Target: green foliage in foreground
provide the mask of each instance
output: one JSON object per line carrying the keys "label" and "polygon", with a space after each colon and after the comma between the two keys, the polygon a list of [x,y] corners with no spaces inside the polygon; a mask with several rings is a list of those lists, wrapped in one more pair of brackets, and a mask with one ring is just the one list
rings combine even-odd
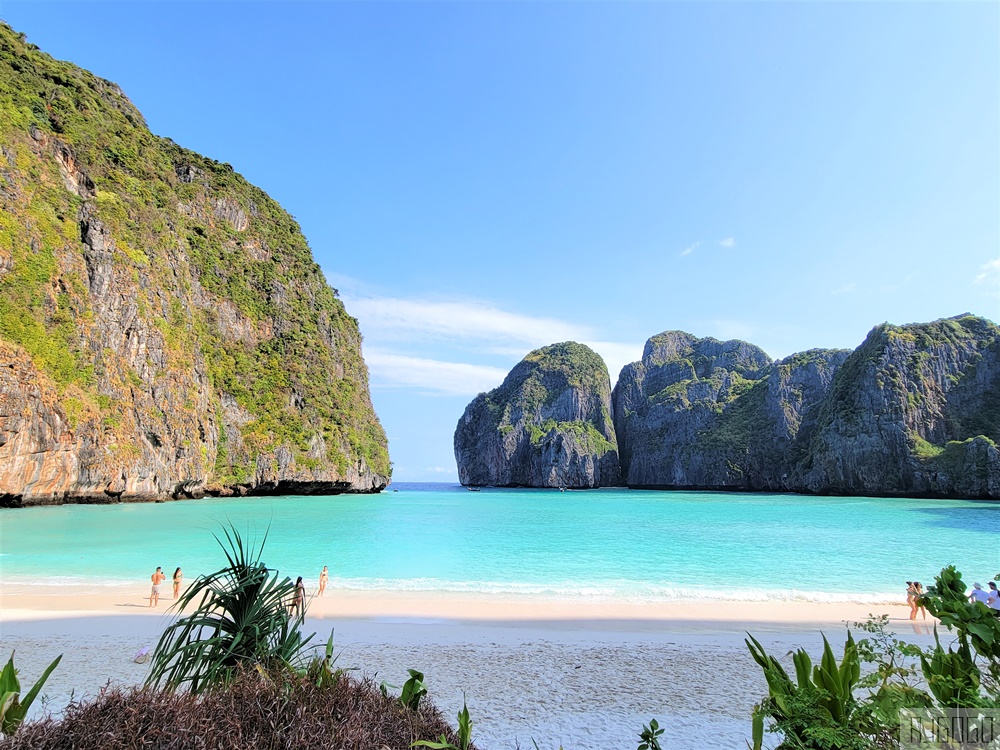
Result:
{"label": "green foliage in foreground", "polygon": [[441,735],[439,741],[435,742],[424,740],[414,742],[410,747],[427,747],[433,750],[469,750],[471,743],[471,732],[473,724],[467,706],[467,702],[463,694],[463,708],[457,715],[459,743],[457,746],[447,741],[445,736]]}
{"label": "green foliage in foreground", "polygon": [[747,642],[751,655],[763,669],[769,692],[753,711],[751,750],[762,749],[766,720],[773,722],[769,730],[784,735],[778,750],[886,750],[899,747],[900,712],[905,709],[973,709],[1000,708],[1000,620],[981,602],[970,603],[965,585],[954,566],[945,567],[921,602],[955,637],[955,642],[945,649],[935,628],[935,647],[926,649],[900,641],[886,631],[888,617],[872,618],[865,624],[855,624],[870,635],[856,643],[849,632],[842,659],[839,665],[825,636],[822,662],[815,668],[803,648],[793,655],[796,677],[793,682],[776,658],[765,653],[760,643],[750,635]]}
{"label": "green foliage in foreground", "polygon": [[58,656],[46,669],[28,693],[21,699],[21,687],[17,675],[17,670],[14,665],[14,655],[12,651],[10,658],[0,674],[0,732],[8,736],[14,734],[22,723],[30,707],[49,676],[60,662],[62,655]]}
{"label": "green foliage in foreground", "polygon": [[267,535],[258,548],[245,545],[238,531],[232,527],[224,529],[225,541],[216,536],[229,564],[215,573],[199,576],[182,595],[174,606],[182,612],[190,605],[195,605],[192,612],[179,618],[165,630],[155,650],[148,684],[164,683],[171,690],[186,684],[194,694],[228,681],[238,666],[256,665],[266,669],[295,666],[311,637],[303,638],[299,628],[304,620],[305,607],[295,616],[289,613],[289,606],[295,596],[295,583],[288,577],[282,578],[260,561]]}

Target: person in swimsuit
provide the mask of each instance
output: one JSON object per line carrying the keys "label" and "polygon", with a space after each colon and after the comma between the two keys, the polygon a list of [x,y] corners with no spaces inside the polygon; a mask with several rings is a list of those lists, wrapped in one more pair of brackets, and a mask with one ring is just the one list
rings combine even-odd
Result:
{"label": "person in swimsuit", "polygon": [[297,614],[300,616],[304,614],[305,587],[301,576],[299,576],[296,581],[294,598],[288,613],[293,615]]}
{"label": "person in swimsuit", "polygon": [[154,607],[158,606],[160,591],[160,586],[166,577],[162,572],[162,568],[158,566],[151,578],[152,586],[149,607]]}
{"label": "person in swimsuit", "polygon": [[916,609],[914,601],[915,599],[915,593],[914,583],[911,581],[907,581],[906,598],[906,603],[911,609],[910,620],[915,619]]}
{"label": "person in swimsuit", "polygon": [[328,572],[328,566],[324,566],[322,570],[319,579],[319,583],[318,594],[321,598],[324,593],[329,577]]}
{"label": "person in swimsuit", "polygon": [[911,604],[911,612],[910,619],[915,621],[918,611],[922,612],[923,619],[926,620],[927,613],[925,607],[921,602],[921,598],[925,593],[920,582],[915,581],[912,584],[914,592]]}
{"label": "person in swimsuit", "polygon": [[173,576],[173,596],[174,600],[179,599],[179,593],[180,587],[182,583],[183,578],[183,574],[181,568],[177,567]]}

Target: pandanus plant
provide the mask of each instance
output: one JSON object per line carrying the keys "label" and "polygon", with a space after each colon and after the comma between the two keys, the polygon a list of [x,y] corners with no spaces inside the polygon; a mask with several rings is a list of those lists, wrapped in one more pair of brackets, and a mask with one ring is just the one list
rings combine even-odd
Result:
{"label": "pandanus plant", "polygon": [[154,652],[148,684],[164,683],[170,689],[186,685],[193,693],[199,693],[214,685],[227,682],[239,666],[254,666],[267,669],[297,666],[310,637],[304,639],[299,629],[304,619],[305,606],[294,608],[298,614],[289,613],[290,606],[295,599],[295,585],[290,578],[281,576],[260,561],[267,534],[258,547],[245,545],[237,529],[224,529],[225,541],[216,536],[229,564],[215,573],[199,576],[179,598],[174,607],[181,612],[194,605],[193,611],[180,617],[165,630]]}
{"label": "pandanus plant", "polygon": [[783,747],[806,748],[829,748],[850,747],[853,743],[849,740],[841,745],[837,738],[857,737],[851,726],[851,718],[857,704],[853,691],[860,677],[860,660],[855,642],[849,632],[839,665],[827,638],[823,636],[824,650],[820,663],[814,666],[808,653],[802,648],[793,654],[795,681],[791,678],[775,657],[768,655],[759,641],[749,634],[746,642],[751,655],[763,670],[770,693],[755,710],[753,717],[753,750],[762,750],[765,718],[769,716],[785,737]]}

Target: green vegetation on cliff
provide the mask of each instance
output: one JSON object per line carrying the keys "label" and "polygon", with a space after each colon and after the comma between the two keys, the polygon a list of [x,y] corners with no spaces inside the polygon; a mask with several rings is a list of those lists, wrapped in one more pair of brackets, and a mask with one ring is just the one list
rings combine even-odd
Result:
{"label": "green vegetation on cliff", "polygon": [[[218,442],[201,435],[204,470],[215,483],[244,482],[279,453],[289,452],[291,471],[334,471],[342,476],[361,458],[373,474],[387,478],[391,472],[385,436],[371,406],[357,323],[327,284],[296,221],[261,190],[249,184],[229,166],[208,159],[150,133],[142,117],[117,86],[71,64],[53,60],[7,26],[0,26],[0,339],[24,348],[37,368],[53,380],[58,398],[80,428],[118,432],[127,439],[134,411],[145,425],[161,422],[166,431],[182,411],[196,419],[199,394],[193,373],[203,372],[213,389],[208,420],[217,423]],[[138,399],[136,391],[154,391],[171,387],[171,414]],[[121,350],[121,336],[133,336],[158,356],[128,358]],[[104,266],[94,242],[99,235],[109,256]],[[115,293],[100,297],[110,284]]]}

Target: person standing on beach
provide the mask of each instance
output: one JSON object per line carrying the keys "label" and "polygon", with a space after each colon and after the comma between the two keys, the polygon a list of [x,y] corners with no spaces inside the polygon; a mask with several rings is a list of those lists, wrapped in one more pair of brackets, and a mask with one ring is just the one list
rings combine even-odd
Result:
{"label": "person standing on beach", "polygon": [[158,606],[160,591],[160,586],[166,577],[163,573],[161,567],[158,566],[151,578],[152,586],[149,607],[154,607]]}
{"label": "person standing on beach", "polygon": [[977,601],[988,604],[990,596],[988,591],[983,590],[981,584],[977,582],[973,584],[973,591],[970,593],[969,598],[970,603],[974,603]]}
{"label": "person standing on beach", "polygon": [[329,577],[328,572],[328,566],[324,566],[321,572],[319,579],[318,596],[322,597],[324,593]]}
{"label": "person standing on beach", "polygon": [[913,581],[907,581],[906,598],[906,603],[911,609],[910,620],[915,619],[916,610],[915,603],[915,597],[916,593]]}
{"label": "person standing on beach", "polygon": [[912,598],[910,620],[915,620],[918,611],[922,611],[923,619],[926,620],[926,610],[921,600],[924,594],[923,586],[920,582],[914,581],[912,585],[914,592]]}
{"label": "person standing on beach", "polygon": [[174,600],[179,599],[179,593],[180,587],[182,583],[183,578],[183,574],[181,568],[177,567],[173,576],[173,596]]}
{"label": "person standing on beach", "polygon": [[295,586],[295,592],[293,602],[289,609],[289,614],[302,616],[304,614],[305,588],[302,577],[298,576]]}

